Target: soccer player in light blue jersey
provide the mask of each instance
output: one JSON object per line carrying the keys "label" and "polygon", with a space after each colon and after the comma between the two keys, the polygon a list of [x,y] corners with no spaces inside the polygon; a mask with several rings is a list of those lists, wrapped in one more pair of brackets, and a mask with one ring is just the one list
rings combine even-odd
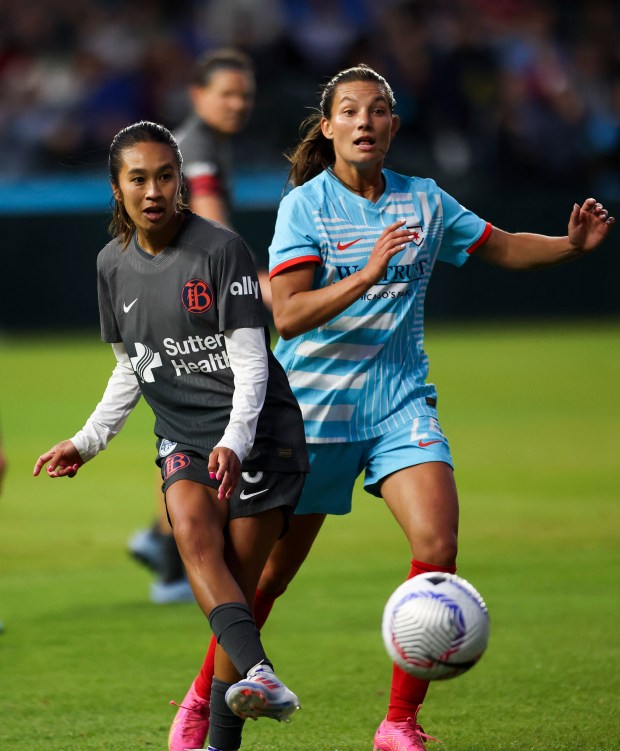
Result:
{"label": "soccer player in light blue jersey", "polygon": [[[364,471],[364,489],[383,500],[406,535],[413,554],[407,578],[429,571],[456,572],[458,501],[449,446],[438,419],[436,389],[427,382],[428,363],[424,348],[424,296],[437,260],[460,266],[472,255],[507,269],[526,269],[558,264],[587,255],[602,243],[615,221],[593,197],[572,208],[566,236],[556,237],[502,231],[474,215],[429,179],[399,175],[384,168],[384,159],[398,126],[393,93],[383,77],[362,64],[337,74],[323,89],[319,111],[306,122],[305,135],[290,157],[292,190],[281,202],[270,254],[274,320],[281,337],[276,349],[302,410],[312,467],[288,535],[276,544],[261,577],[255,608],[256,625],[262,626],[276,597],[284,591],[307,555],[327,514],[348,514],[355,480]],[[386,717],[373,738],[375,751],[424,751],[428,737],[416,720],[429,684],[395,667]],[[207,683],[209,657],[199,677],[201,685]]]}

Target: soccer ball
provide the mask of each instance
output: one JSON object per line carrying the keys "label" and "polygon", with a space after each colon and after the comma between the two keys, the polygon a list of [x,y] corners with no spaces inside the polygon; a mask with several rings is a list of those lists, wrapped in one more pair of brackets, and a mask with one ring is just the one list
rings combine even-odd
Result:
{"label": "soccer ball", "polygon": [[489,635],[489,620],[487,608],[481,596],[469,582],[455,574],[432,572],[415,576],[398,587],[388,600],[383,613],[382,632],[385,647],[392,660],[406,672],[423,679],[434,680],[453,678],[467,671],[477,663],[486,649]]}

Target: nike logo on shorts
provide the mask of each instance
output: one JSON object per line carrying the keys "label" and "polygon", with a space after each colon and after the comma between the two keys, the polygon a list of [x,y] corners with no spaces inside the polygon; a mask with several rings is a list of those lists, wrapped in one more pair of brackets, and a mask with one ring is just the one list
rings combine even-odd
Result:
{"label": "nike logo on shorts", "polygon": [[129,305],[123,304],[123,309],[125,313],[128,313],[129,311],[137,301],[139,299],[137,298],[133,300]]}
{"label": "nike logo on shorts", "polygon": [[249,499],[253,497],[261,494],[265,492],[267,492],[268,488],[265,488],[265,489],[250,493],[247,493],[244,489],[240,494],[240,499],[243,500]]}
{"label": "nike logo on shorts", "polygon": [[428,441],[419,440],[418,445],[419,447],[424,448],[425,448],[433,444],[441,442],[441,440],[440,439],[437,439]]}

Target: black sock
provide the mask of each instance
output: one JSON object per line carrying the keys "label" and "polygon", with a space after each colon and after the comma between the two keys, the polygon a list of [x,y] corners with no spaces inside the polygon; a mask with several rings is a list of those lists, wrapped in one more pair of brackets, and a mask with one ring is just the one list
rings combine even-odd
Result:
{"label": "black sock", "polygon": [[209,623],[217,641],[222,647],[241,676],[245,677],[250,669],[261,662],[268,664],[272,668],[271,663],[267,660],[252,613],[245,603],[226,603],[213,609],[209,615]]}
{"label": "black sock", "polygon": [[162,554],[161,569],[159,573],[162,579],[165,583],[169,583],[177,581],[185,577],[185,572],[181,557],[178,551],[177,545],[173,535],[161,534],[160,542]]}
{"label": "black sock", "polygon": [[213,677],[211,691],[210,706],[209,745],[220,751],[237,751],[241,746],[241,739],[244,720],[233,713],[225,702],[225,694],[231,684],[222,682]]}

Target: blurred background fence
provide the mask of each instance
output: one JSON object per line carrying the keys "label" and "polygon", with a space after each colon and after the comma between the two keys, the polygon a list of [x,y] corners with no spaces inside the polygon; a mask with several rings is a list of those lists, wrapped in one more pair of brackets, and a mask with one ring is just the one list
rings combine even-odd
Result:
{"label": "blurred background fence", "polygon": [[[383,73],[394,88],[401,127],[389,155],[388,166],[407,173],[433,177],[462,203],[501,228],[563,235],[572,204],[594,194],[620,218],[620,3],[610,0],[388,0],[379,4],[367,0],[31,0],[0,0],[0,222],[3,244],[0,308],[0,330],[96,326],[95,256],[106,241],[110,195],[105,166],[109,141],[121,127],[145,117],[175,128],[187,114],[186,81],[194,56],[215,46],[234,45],[245,49],[257,64],[258,102],[248,129],[236,139],[235,224],[264,263],[286,174],[283,152],[295,144],[301,119],[317,104],[317,87],[341,68],[364,61]],[[430,318],[614,315],[620,314],[618,229],[604,248],[586,261],[550,271],[510,276],[474,261],[459,271],[441,264],[431,286],[427,307]]]}

